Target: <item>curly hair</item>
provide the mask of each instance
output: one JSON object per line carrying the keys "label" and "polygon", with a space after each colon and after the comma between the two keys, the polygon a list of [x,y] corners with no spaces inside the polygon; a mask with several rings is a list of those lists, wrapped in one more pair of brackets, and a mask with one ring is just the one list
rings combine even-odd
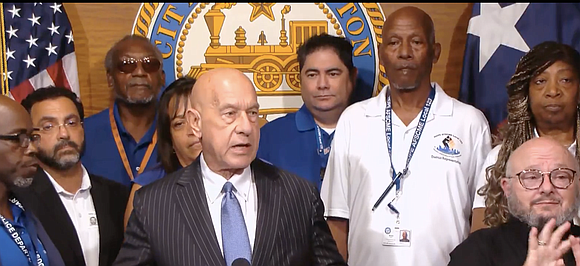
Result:
{"label": "curly hair", "polygon": [[[506,176],[506,164],[512,152],[526,141],[533,138],[536,124],[530,107],[529,96],[529,85],[531,80],[540,74],[557,61],[562,61],[572,66],[577,76],[580,77],[580,53],[573,48],[564,44],[552,41],[547,41],[536,46],[521,58],[517,65],[515,73],[507,84],[508,102],[507,106],[508,112],[507,123],[501,130],[501,135],[504,136],[496,163],[486,168],[486,184],[478,190],[478,194],[485,197],[485,206],[486,204],[484,223],[489,226],[497,226],[506,222],[508,218],[507,199],[504,194],[500,183],[501,179]],[[577,106],[576,127],[580,127],[580,106]],[[580,145],[576,145],[576,158],[580,160]],[[576,143],[580,144],[580,134],[576,134]]]}

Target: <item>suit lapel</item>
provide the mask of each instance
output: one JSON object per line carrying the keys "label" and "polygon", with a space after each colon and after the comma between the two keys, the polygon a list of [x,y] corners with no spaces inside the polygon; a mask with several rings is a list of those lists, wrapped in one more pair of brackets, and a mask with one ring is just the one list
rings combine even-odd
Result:
{"label": "suit lapel", "polygon": [[177,204],[180,208],[185,222],[193,234],[194,238],[198,244],[203,259],[211,265],[225,265],[225,261],[221,252],[218,241],[216,237],[215,231],[207,202],[205,189],[203,184],[203,180],[200,163],[200,155],[196,161],[186,168],[177,182],[178,186],[176,198]]}
{"label": "suit lapel", "polygon": [[100,238],[99,245],[99,265],[105,265],[109,260],[108,256],[109,252],[104,252],[111,247],[103,246],[109,243],[107,238],[114,229],[110,222],[108,213],[110,212],[109,207],[109,191],[99,182],[90,176],[91,182],[91,189],[90,191],[98,221],[99,237]]}
{"label": "suit lapel", "polygon": [[[83,264],[84,262],[84,258],[76,230],[68,213],[54,187],[45,172],[39,166],[39,170],[36,175],[34,183],[36,183],[33,188],[38,200],[37,217],[40,220],[44,221],[43,226],[47,231],[57,232],[61,232],[63,238],[68,239],[67,243],[69,244],[70,252],[72,252],[76,258],[82,259]],[[60,217],[60,219],[54,219],[54,217]]]}
{"label": "suit lapel", "polygon": [[281,202],[281,196],[280,185],[278,181],[279,177],[277,173],[264,165],[265,164],[256,158],[251,166],[256,185],[258,200],[258,209],[256,225],[256,235],[254,245],[254,250],[252,258],[252,265],[269,265],[273,248],[276,240],[279,220],[279,214]]}

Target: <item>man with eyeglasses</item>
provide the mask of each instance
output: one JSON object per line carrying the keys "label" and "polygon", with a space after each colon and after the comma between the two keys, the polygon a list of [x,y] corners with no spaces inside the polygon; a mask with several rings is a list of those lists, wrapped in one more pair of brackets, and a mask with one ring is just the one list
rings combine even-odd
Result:
{"label": "man with eyeglasses", "polygon": [[29,186],[33,181],[33,177],[36,171],[38,162],[35,157],[36,147],[30,143],[40,141],[40,136],[33,132],[32,123],[25,109],[19,104],[6,96],[0,95],[0,145],[0,228],[0,265],[48,265],[52,266],[59,265],[65,265],[58,251],[40,222],[28,208],[27,204],[21,204],[18,197],[11,192],[16,188]]}
{"label": "man with eyeglasses", "polygon": [[501,178],[501,187],[507,199],[508,221],[496,227],[481,229],[473,233],[450,254],[450,266],[468,265],[472,266],[517,265],[532,266],[555,265],[580,266],[580,228],[572,223],[580,204],[580,187],[578,178],[579,164],[572,154],[556,140],[550,137],[540,137],[529,140],[514,150],[508,159],[505,176]]}
{"label": "man with eyeglasses", "polygon": [[55,244],[67,266],[83,265],[90,266],[98,266],[111,265],[116,257],[123,240],[124,224],[123,225],[124,211],[128,197],[128,188],[121,184],[88,172],[79,159],[85,143],[83,124],[84,114],[83,106],[74,92],[66,88],[50,86],[36,90],[28,95],[21,103],[29,113],[40,139],[35,143],[40,166],[31,185],[26,188],[14,189],[15,194],[38,218]]}
{"label": "man with eyeglasses", "polygon": [[150,166],[157,164],[157,137],[155,125],[157,110],[157,96],[165,82],[161,52],[145,37],[137,35],[128,35],[113,45],[106,54],[105,65],[108,84],[114,96],[114,100],[109,108],[87,118],[84,124],[85,129],[86,149],[82,156],[82,161],[89,172],[114,180],[129,187],[133,178]]}

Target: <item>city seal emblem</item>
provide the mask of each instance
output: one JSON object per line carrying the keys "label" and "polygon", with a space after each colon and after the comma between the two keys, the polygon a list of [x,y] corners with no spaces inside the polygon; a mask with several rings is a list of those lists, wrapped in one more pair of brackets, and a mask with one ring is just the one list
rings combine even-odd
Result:
{"label": "city seal emblem", "polygon": [[379,64],[378,47],[381,41],[381,31],[384,18],[380,5],[376,3],[300,3],[296,4],[278,3],[143,3],[138,12],[132,30],[133,34],[145,36],[162,52],[167,85],[179,77],[190,76],[196,78],[211,69],[223,67],[230,67],[240,70],[252,80],[256,89],[260,106],[260,125],[291,112],[297,111],[303,104],[300,94],[300,74],[296,51],[305,40],[314,35],[326,33],[347,38],[353,46],[353,61],[359,72],[355,91],[363,99],[376,95],[384,85],[388,83],[384,70]]}

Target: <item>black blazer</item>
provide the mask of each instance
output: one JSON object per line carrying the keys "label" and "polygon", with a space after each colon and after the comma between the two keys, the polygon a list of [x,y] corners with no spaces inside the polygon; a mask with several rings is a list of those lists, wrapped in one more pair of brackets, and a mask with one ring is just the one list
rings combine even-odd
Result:
{"label": "black blazer", "polygon": [[[66,266],[77,266],[86,265],[78,237],[71,219],[54,187],[45,172],[39,167],[32,184],[26,188],[17,188],[13,189],[19,200],[36,215],[62,256]],[[119,183],[94,175],[89,174],[92,186],[90,190],[98,221],[100,238],[99,266],[110,266],[114,262],[123,241],[124,225],[124,214],[129,194],[129,189]]]}
{"label": "black blazer", "polygon": [[[124,243],[114,265],[201,266],[225,266],[225,262],[216,236],[208,206],[201,171],[200,156],[192,164],[138,190],[134,196],[134,209],[127,226]],[[323,216],[324,208],[316,187],[304,179],[277,168],[260,160],[254,160],[251,165],[256,184],[258,204],[256,234],[251,265],[256,266],[295,266],[324,265],[346,265],[336,246],[328,226]]]}

